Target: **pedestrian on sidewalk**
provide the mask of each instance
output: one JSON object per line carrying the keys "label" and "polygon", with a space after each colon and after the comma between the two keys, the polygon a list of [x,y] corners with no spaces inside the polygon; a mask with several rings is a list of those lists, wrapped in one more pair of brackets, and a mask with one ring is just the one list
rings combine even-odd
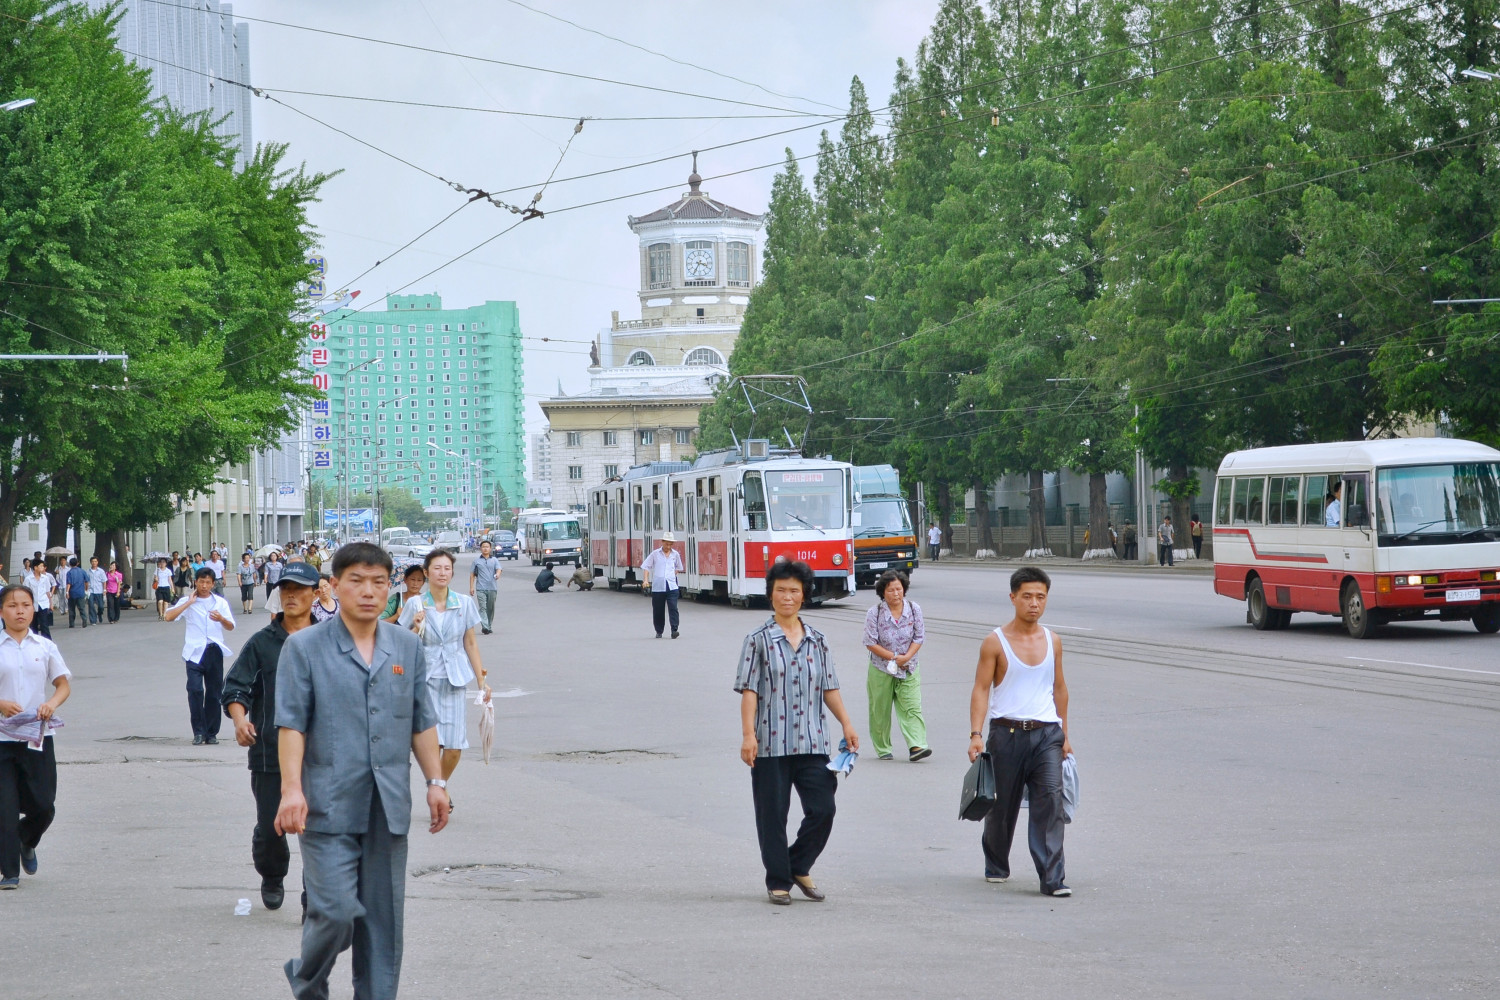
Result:
{"label": "pedestrian on sidewalk", "polygon": [[1165,515],[1158,526],[1156,535],[1158,547],[1158,564],[1164,566],[1174,566],[1173,557],[1173,550],[1175,534],[1170,515]]}
{"label": "pedestrian on sidewalk", "polygon": [[321,575],[311,611],[314,624],[326,621],[338,615],[339,604],[334,591],[334,583],[331,577],[326,575]]}
{"label": "pedestrian on sidewalk", "polygon": [[[811,870],[828,842],[834,820],[837,775],[827,767],[833,748],[824,719],[824,705],[841,725],[848,749],[858,752],[860,740],[842,701],[840,686],[824,636],[801,620],[800,611],[815,582],[814,571],[804,562],[778,561],[766,572],[766,589],[774,617],[745,638],[733,689],[741,695],[742,761],[750,767],[757,831],[770,903],[789,906],[794,883],[809,900],[822,901],[826,896],[811,879]],[[804,815],[795,841],[788,848],[786,827],[793,788],[797,791]]]}
{"label": "pedestrian on sidewalk", "polygon": [[942,538],[942,527],[935,523],[928,528],[927,539],[929,547],[929,557],[931,561],[935,562],[939,560]]}
{"label": "pedestrian on sidewalk", "polygon": [[[1009,856],[1023,791],[1029,795],[1028,843],[1044,895],[1061,897],[1073,894],[1064,881],[1062,761],[1072,751],[1067,735],[1068,691],[1063,676],[1061,639],[1039,624],[1050,592],[1050,577],[1038,567],[1024,566],[1012,573],[1010,587],[1014,618],[983,640],[971,696],[970,762],[987,749],[994,769],[997,801],[985,820],[982,842],[986,882],[1003,883],[1010,877]],[[987,718],[989,727],[987,743],[980,727]]]}
{"label": "pedestrian on sidewalk", "polygon": [[910,579],[903,571],[887,570],[877,580],[875,588],[879,601],[867,611],[863,641],[870,654],[867,682],[870,739],[879,760],[893,759],[891,736],[891,713],[894,705],[898,723],[912,763],[931,757],[921,706],[920,681],[916,656],[926,637],[921,607],[905,598]]}
{"label": "pedestrian on sidewalk", "polygon": [[80,565],[77,556],[69,558],[67,571],[65,579],[67,595],[68,617],[68,628],[73,629],[76,612],[83,628],[88,628],[88,574]]}
{"label": "pedestrian on sidewalk", "polygon": [[89,567],[87,571],[88,579],[87,591],[88,619],[89,624],[101,624],[105,619],[104,597],[107,573],[100,565],[100,560],[96,557],[91,557]]}
{"label": "pedestrian on sidewalk", "polygon": [[680,592],[677,574],[685,571],[680,553],[675,551],[676,538],[672,532],[665,532],[659,538],[659,545],[642,562],[643,586],[651,593],[653,621],[656,638],[661,638],[669,614],[672,640],[679,637],[679,612],[678,607]]}
{"label": "pedestrian on sidewalk", "polygon": [[279,834],[298,834],[307,904],[300,956],[283,965],[294,998],[321,1000],[329,995],[328,980],[339,954],[352,946],[355,995],[372,1000],[391,1000],[397,996],[403,946],[404,894],[411,810],[409,761],[413,752],[426,779],[430,834],[447,825],[449,808],[442,777],[434,707],[426,685],[427,669],[420,639],[405,629],[384,626],[377,620],[388,596],[392,564],[386,551],[370,543],[352,543],[337,549],[331,564],[340,606],[339,616],[318,627],[301,630],[284,641],[278,667],[275,722],[278,727],[282,796],[275,827]]}
{"label": "pedestrian on sidewalk", "polygon": [[214,592],[222,596],[224,592],[225,576],[227,568],[224,556],[220,551],[219,547],[215,546],[211,551],[211,555],[206,564],[214,573]]}
{"label": "pedestrian on sidewalk", "polygon": [[398,624],[406,599],[419,595],[425,585],[426,575],[424,566],[419,563],[414,563],[406,567],[403,573],[403,590],[391,593],[381,620],[391,624]]}
{"label": "pedestrian on sidewalk", "polygon": [[482,664],[475,630],[481,621],[474,599],[451,590],[455,558],[447,549],[435,549],[423,560],[428,583],[427,591],[407,600],[398,623],[416,631],[421,638],[428,668],[427,681],[437,716],[437,731],[441,752],[441,776],[445,783],[450,780],[460,761],[463,750],[469,747],[467,732],[467,686],[472,680],[489,698],[490,690]]}
{"label": "pedestrian on sidewalk", "polygon": [[157,568],[155,572],[155,595],[159,620],[165,620],[165,613],[170,604],[174,602],[174,582],[181,574],[180,569],[175,573],[168,566],[168,560],[158,558],[157,563]]}
{"label": "pedestrian on sidewalk", "polygon": [[1127,521],[1121,535],[1124,553],[1122,558],[1126,561],[1134,561],[1138,559],[1138,533],[1133,521]]}
{"label": "pedestrian on sidewalk", "polygon": [[191,590],[193,586],[193,575],[196,571],[189,556],[183,555],[172,567],[173,571],[171,601],[174,603]]}
{"label": "pedestrian on sidewalk", "polygon": [[253,561],[253,557],[249,551],[242,555],[242,561],[236,570],[240,591],[243,613],[248,614],[253,613],[253,604],[257,579],[259,572]]}
{"label": "pedestrian on sidewalk", "polygon": [[281,560],[278,553],[272,552],[267,559],[263,568],[263,576],[265,584],[267,600],[277,588],[286,566]]}
{"label": "pedestrian on sidewalk", "polygon": [[215,579],[212,569],[206,565],[198,571],[194,581],[195,591],[175,603],[165,614],[165,620],[171,622],[182,616],[186,625],[186,633],[181,655],[187,670],[187,693],[194,745],[216,744],[221,720],[220,707],[224,673],[224,655],[231,652],[223,633],[236,627],[229,603],[214,591]]}
{"label": "pedestrian on sidewalk", "polygon": [[1201,521],[1195,512],[1190,514],[1190,520],[1189,525],[1194,554],[1194,559],[1200,559],[1202,550],[1203,540],[1203,527]]}
{"label": "pedestrian on sidewalk", "polygon": [[[25,736],[0,731],[0,889],[17,889],[21,871],[34,876],[38,871],[37,845],[55,817],[57,770],[53,735],[43,732],[40,749],[33,749]],[[0,719],[35,716],[38,733],[71,694],[70,672],[53,641],[30,631],[36,611],[31,589],[21,585],[9,585],[0,590],[0,615],[5,633],[0,638]],[[48,683],[54,688],[50,698],[45,697]]]}
{"label": "pedestrian on sidewalk", "polygon": [[275,720],[277,667],[284,642],[291,635],[312,625],[311,608],[319,574],[304,564],[278,582],[283,610],[247,641],[226,677],[221,702],[226,713],[233,722],[237,744],[247,748],[252,791],[256,806],[256,822],[252,836],[252,860],[261,880],[261,896],[266,909],[279,909],[284,899],[284,880],[289,867],[289,850],[286,836],[276,831],[275,822],[281,799],[281,781]]}
{"label": "pedestrian on sidewalk", "polygon": [[124,578],[118,567],[118,562],[111,561],[109,570],[106,576],[105,590],[108,622],[112,624],[117,623],[120,615],[120,592]]}
{"label": "pedestrian on sidewalk", "polygon": [[50,628],[53,622],[52,604],[57,586],[56,580],[47,570],[45,563],[38,552],[38,558],[33,559],[30,575],[25,579],[24,584],[32,594],[34,611],[31,623],[32,631],[50,640]]}
{"label": "pedestrian on sidewalk", "polygon": [[492,633],[492,622],[497,599],[497,581],[502,572],[500,560],[493,556],[493,544],[487,539],[480,544],[480,554],[476,559],[471,570],[469,593],[476,603],[480,617],[482,634],[488,635]]}

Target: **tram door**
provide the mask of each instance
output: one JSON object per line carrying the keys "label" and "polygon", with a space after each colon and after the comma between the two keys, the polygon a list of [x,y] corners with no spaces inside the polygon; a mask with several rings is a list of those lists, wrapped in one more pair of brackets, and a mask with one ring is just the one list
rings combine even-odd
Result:
{"label": "tram door", "polygon": [[[608,555],[605,570],[606,580],[612,581],[618,578],[618,559],[616,543],[616,536],[619,513],[619,504],[612,499],[608,499],[607,506]],[[611,491],[606,491],[604,495],[608,498]]]}
{"label": "tram door", "polygon": [[741,527],[741,515],[742,503],[739,489],[733,487],[727,490],[728,500],[727,535],[729,540],[728,581],[728,592],[732,599],[742,595],[744,589],[741,581],[743,552],[743,533]]}

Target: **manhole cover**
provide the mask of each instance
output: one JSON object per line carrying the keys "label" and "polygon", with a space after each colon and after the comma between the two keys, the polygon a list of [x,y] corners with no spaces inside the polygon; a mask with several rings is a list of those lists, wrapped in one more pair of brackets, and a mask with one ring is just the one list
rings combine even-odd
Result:
{"label": "manhole cover", "polygon": [[529,883],[559,875],[557,870],[535,866],[500,864],[469,864],[428,868],[415,873],[415,877],[429,881],[458,886],[511,889],[520,884]]}
{"label": "manhole cover", "polygon": [[140,742],[176,744],[180,743],[185,745],[190,742],[186,739],[161,736],[148,736],[128,735],[123,737],[99,739],[95,742],[121,743]]}
{"label": "manhole cover", "polygon": [[676,759],[678,754],[668,752],[629,748],[608,750],[590,749],[537,754],[535,759],[559,761],[596,761],[619,762],[634,760],[663,759]]}

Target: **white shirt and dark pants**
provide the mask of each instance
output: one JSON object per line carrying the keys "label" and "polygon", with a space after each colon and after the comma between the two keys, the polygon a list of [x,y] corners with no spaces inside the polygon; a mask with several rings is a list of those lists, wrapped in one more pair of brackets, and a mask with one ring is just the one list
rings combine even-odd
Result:
{"label": "white shirt and dark pants", "polygon": [[215,610],[232,624],[234,620],[229,603],[217,593],[202,599],[191,593],[177,602],[171,610],[186,607],[180,616],[187,628],[181,655],[187,670],[187,691],[190,719],[195,738],[216,743],[222,719],[220,708],[223,687],[225,654],[233,652],[225,642],[223,625],[209,617],[210,612]]}
{"label": "white shirt and dark pants", "polygon": [[[45,735],[38,750],[24,740],[0,736],[0,879],[19,878],[22,849],[32,852],[55,817],[57,772],[52,735]],[[25,713],[33,714],[46,699],[46,690],[60,677],[71,676],[56,646],[50,639],[30,633],[19,643],[8,634],[0,635],[0,699],[17,702]]]}
{"label": "white shirt and dark pants", "polygon": [[659,547],[649,554],[641,566],[642,574],[650,576],[653,612],[653,623],[657,638],[662,637],[664,626],[669,613],[672,636],[676,638],[679,633],[679,618],[678,603],[680,592],[677,576],[684,568],[680,552],[675,549],[669,555]]}
{"label": "white shirt and dark pants", "polygon": [[991,687],[987,748],[994,768],[997,800],[985,821],[982,839],[986,877],[1010,877],[1009,856],[1023,790],[1028,792],[1028,843],[1045,895],[1064,885],[1062,765],[1064,734],[1054,701],[1055,649],[1052,633],[1044,628],[1047,652],[1041,664],[1025,664],[1015,653],[1002,631],[996,628],[1006,659],[1006,673],[1000,684]]}

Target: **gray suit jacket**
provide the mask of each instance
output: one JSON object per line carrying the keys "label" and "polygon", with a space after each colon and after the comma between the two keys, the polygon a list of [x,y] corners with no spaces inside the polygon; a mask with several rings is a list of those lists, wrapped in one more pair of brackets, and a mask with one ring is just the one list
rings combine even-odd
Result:
{"label": "gray suit jacket", "polygon": [[410,765],[412,735],[435,727],[437,718],[426,680],[426,667],[420,641],[414,633],[390,624],[378,623],[373,663],[367,667],[340,615],[297,632],[287,638],[278,664],[275,724],[306,735],[302,785],[308,804],[307,830],[317,833],[358,834],[367,833],[372,790],[378,790],[391,834],[407,835],[411,816]]}

